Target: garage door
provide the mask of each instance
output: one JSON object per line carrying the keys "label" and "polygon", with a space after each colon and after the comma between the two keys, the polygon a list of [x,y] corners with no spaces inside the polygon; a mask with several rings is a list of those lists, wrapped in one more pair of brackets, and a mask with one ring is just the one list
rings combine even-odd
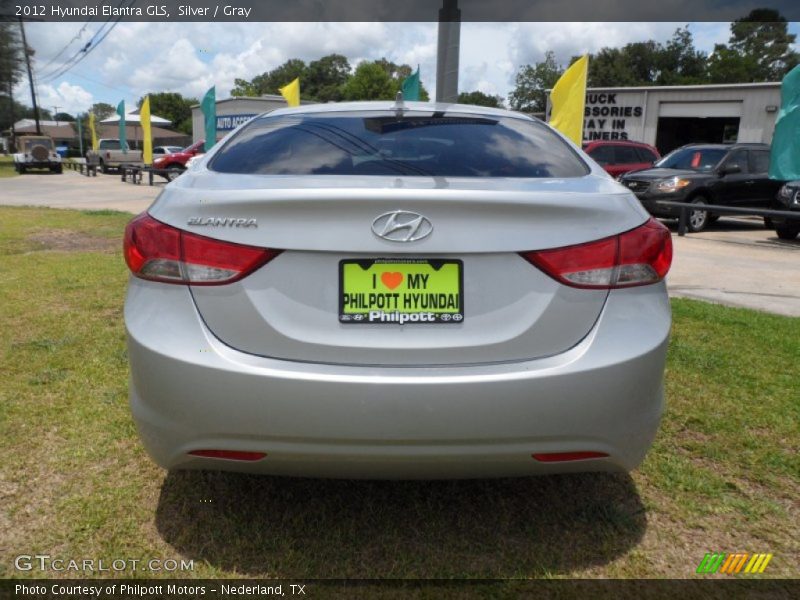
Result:
{"label": "garage door", "polygon": [[659,109],[659,117],[741,117],[742,113],[742,101],[726,101],[724,102],[661,102]]}

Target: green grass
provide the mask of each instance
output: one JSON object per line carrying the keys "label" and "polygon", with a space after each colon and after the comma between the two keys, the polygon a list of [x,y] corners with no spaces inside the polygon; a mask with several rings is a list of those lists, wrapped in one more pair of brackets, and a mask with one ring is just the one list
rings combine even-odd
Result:
{"label": "green grass", "polygon": [[18,174],[14,169],[13,156],[0,156],[0,178],[11,177],[17,176]]}
{"label": "green grass", "polygon": [[188,576],[381,577],[691,577],[706,551],[775,553],[766,576],[798,577],[800,560],[800,461],[798,457],[800,320],[685,300],[673,300],[674,326],[667,370],[667,409],[657,441],[641,468],[630,475],[583,475],[472,482],[370,482],[297,480],[196,472],[165,473],[151,462],[140,445],[127,406],[127,363],[122,316],[126,271],[119,248],[122,228],[131,215],[106,211],[86,212],[2,207],[0,217],[0,433],[4,457],[0,469],[0,576],[39,576],[39,572],[13,572],[13,558],[20,554],[46,554],[64,558],[191,559],[195,569]]}

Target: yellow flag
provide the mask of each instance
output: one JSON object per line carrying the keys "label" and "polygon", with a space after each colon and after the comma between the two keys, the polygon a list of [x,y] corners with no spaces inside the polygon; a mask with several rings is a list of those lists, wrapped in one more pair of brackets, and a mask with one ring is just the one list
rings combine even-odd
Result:
{"label": "yellow flag", "polygon": [[96,152],[98,151],[98,140],[95,125],[95,116],[93,112],[89,112],[89,127],[91,136],[92,148],[93,151]]}
{"label": "yellow flag", "polygon": [[559,79],[551,91],[551,110],[550,125],[572,140],[575,144],[580,145],[582,140],[587,77],[588,71],[588,55],[584,55],[569,67]]}
{"label": "yellow flag", "polygon": [[299,77],[283,87],[279,88],[279,91],[286,100],[289,107],[295,107],[300,105],[300,92]]}
{"label": "yellow flag", "polygon": [[153,150],[151,132],[151,121],[149,95],[145,97],[140,109],[140,120],[143,136],[143,161],[145,165],[150,165],[153,161]]}

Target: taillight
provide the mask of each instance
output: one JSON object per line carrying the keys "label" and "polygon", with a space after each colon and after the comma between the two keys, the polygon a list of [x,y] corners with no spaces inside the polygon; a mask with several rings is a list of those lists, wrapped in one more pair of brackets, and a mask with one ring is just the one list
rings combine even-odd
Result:
{"label": "taillight", "polygon": [[127,224],[124,239],[124,253],[126,262],[132,273],[139,278],[168,283],[200,285],[217,285],[231,283],[248,275],[278,255],[281,251],[226,242],[186,232],[157,221],[146,213],[142,213]]}
{"label": "taillight", "polygon": [[662,280],[669,270],[672,259],[672,244],[670,232],[663,224],[651,218],[648,222],[637,228],[615,236],[583,244],[560,248],[522,253],[522,256],[550,276],[564,284],[580,288],[605,289],[637,286],[655,283]]}

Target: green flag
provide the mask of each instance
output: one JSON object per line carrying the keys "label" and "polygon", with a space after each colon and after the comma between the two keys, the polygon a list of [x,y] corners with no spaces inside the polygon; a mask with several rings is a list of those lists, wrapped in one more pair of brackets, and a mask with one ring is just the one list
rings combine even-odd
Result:
{"label": "green flag", "polygon": [[216,141],[216,111],[215,86],[212,86],[206,93],[201,103],[201,107],[204,117],[205,142],[204,147],[206,153],[212,148]]}
{"label": "green flag", "polygon": [[797,65],[784,77],[781,89],[781,108],[776,121],[771,149],[769,175],[770,179],[785,180],[800,180],[800,65]]}
{"label": "green flag", "polygon": [[402,82],[401,90],[403,95],[403,100],[416,101],[420,101],[420,80],[419,65],[417,70]]}
{"label": "green flag", "polygon": [[126,129],[125,112],[125,103],[123,99],[118,105],[116,112],[120,116],[119,125],[119,134],[120,148],[123,153],[127,153]]}

